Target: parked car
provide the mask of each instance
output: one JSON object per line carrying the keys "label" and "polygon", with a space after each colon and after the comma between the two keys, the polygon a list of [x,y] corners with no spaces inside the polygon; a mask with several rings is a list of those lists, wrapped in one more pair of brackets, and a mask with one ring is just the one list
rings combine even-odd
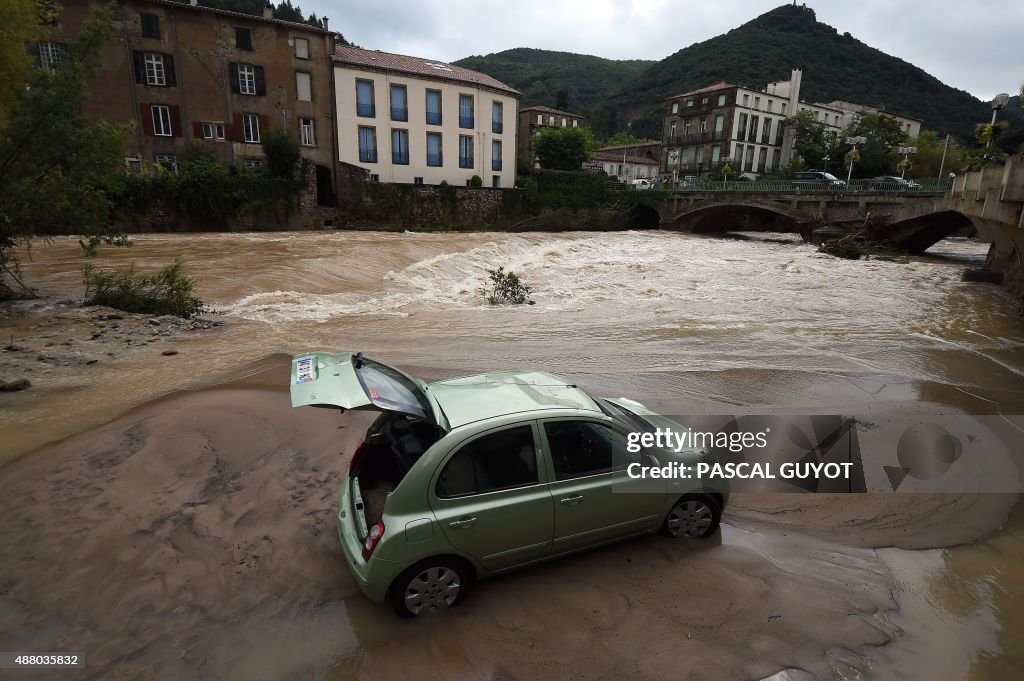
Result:
{"label": "parked car", "polygon": [[337,531],[345,559],[361,590],[375,602],[387,602],[404,618],[444,610],[460,601],[474,580],[632,536],[659,531],[673,537],[701,538],[715,533],[730,494],[725,481],[713,488],[694,480],[634,478],[623,473],[629,463],[656,467],[678,462],[690,466],[713,457],[706,451],[647,449],[629,453],[628,434],[662,427],[683,431],[683,427],[629,399],[598,399],[557,376],[528,370],[489,373],[427,384],[385,364],[354,354],[310,354],[294,357],[291,375],[291,404],[380,411],[353,455],[338,498]]}
{"label": "parked car", "polygon": [[799,189],[813,189],[836,190],[846,188],[846,182],[829,173],[815,170],[794,172],[792,180],[794,185]]}
{"label": "parked car", "polygon": [[640,178],[632,181],[632,188],[638,190],[647,190],[653,188],[653,182],[645,178]]}
{"label": "parked car", "polygon": [[870,186],[872,190],[891,191],[903,191],[920,190],[921,184],[913,180],[909,180],[896,176],[881,176],[873,178],[870,182]]}

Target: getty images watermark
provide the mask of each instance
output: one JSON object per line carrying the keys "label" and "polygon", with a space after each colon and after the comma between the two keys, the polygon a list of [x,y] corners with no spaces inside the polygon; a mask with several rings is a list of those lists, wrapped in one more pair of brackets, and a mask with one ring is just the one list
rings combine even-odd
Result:
{"label": "getty images watermark", "polygon": [[878,419],[833,415],[668,416],[651,425],[650,429],[630,432],[620,460],[615,461],[616,491],[648,491],[665,479],[698,487],[727,481],[733,491],[781,492],[867,492],[1018,493],[1023,490],[1016,463],[1024,460],[1024,417],[946,414]]}

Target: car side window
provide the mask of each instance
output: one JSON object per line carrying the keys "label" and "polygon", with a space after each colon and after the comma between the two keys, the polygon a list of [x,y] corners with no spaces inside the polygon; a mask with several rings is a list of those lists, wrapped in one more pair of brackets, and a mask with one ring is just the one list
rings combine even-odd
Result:
{"label": "car side window", "polygon": [[447,462],[438,479],[435,490],[438,498],[452,498],[537,484],[539,482],[532,426],[526,425],[502,430],[479,437],[462,446]]}
{"label": "car side window", "polygon": [[639,461],[639,454],[628,454],[626,436],[605,425],[589,421],[573,420],[545,422],[544,426],[557,481],[609,472],[625,466],[629,461]]}

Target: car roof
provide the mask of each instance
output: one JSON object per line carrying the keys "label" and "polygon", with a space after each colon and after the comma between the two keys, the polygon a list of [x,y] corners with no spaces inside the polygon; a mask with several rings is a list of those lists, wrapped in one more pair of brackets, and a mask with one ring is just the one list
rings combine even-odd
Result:
{"label": "car roof", "polygon": [[524,371],[508,371],[481,374],[436,382],[428,385],[427,389],[441,407],[452,429],[485,419],[519,413],[555,409],[570,409],[602,413],[594,400],[575,385],[556,376],[542,372]]}

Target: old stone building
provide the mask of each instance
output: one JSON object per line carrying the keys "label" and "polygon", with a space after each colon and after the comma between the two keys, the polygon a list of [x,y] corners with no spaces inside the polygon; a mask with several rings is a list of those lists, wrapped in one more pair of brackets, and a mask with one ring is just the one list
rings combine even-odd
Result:
{"label": "old stone building", "polygon": [[532,106],[519,109],[518,114],[518,154],[520,171],[524,172],[534,167],[536,163],[536,155],[534,149],[534,142],[541,129],[547,127],[563,128],[568,127],[576,128],[584,126],[584,119],[583,115],[562,111],[544,106]]}
{"label": "old stone building", "polygon": [[[299,142],[302,156],[316,165],[317,201],[324,206],[334,202],[334,162],[333,87],[329,63],[335,40],[328,29],[273,19],[269,15],[255,16],[167,0],[120,0],[116,34],[106,47],[102,69],[90,86],[90,98],[85,106],[88,117],[135,125],[125,144],[126,165],[140,170],[157,163],[175,171],[178,152],[184,143],[197,141],[210,147],[226,163],[256,168],[265,163],[262,142],[268,130],[287,128]],[[77,34],[93,3],[85,0],[65,0],[58,22],[63,36]],[[40,66],[49,68],[65,49],[60,43],[47,42],[33,46]]]}

